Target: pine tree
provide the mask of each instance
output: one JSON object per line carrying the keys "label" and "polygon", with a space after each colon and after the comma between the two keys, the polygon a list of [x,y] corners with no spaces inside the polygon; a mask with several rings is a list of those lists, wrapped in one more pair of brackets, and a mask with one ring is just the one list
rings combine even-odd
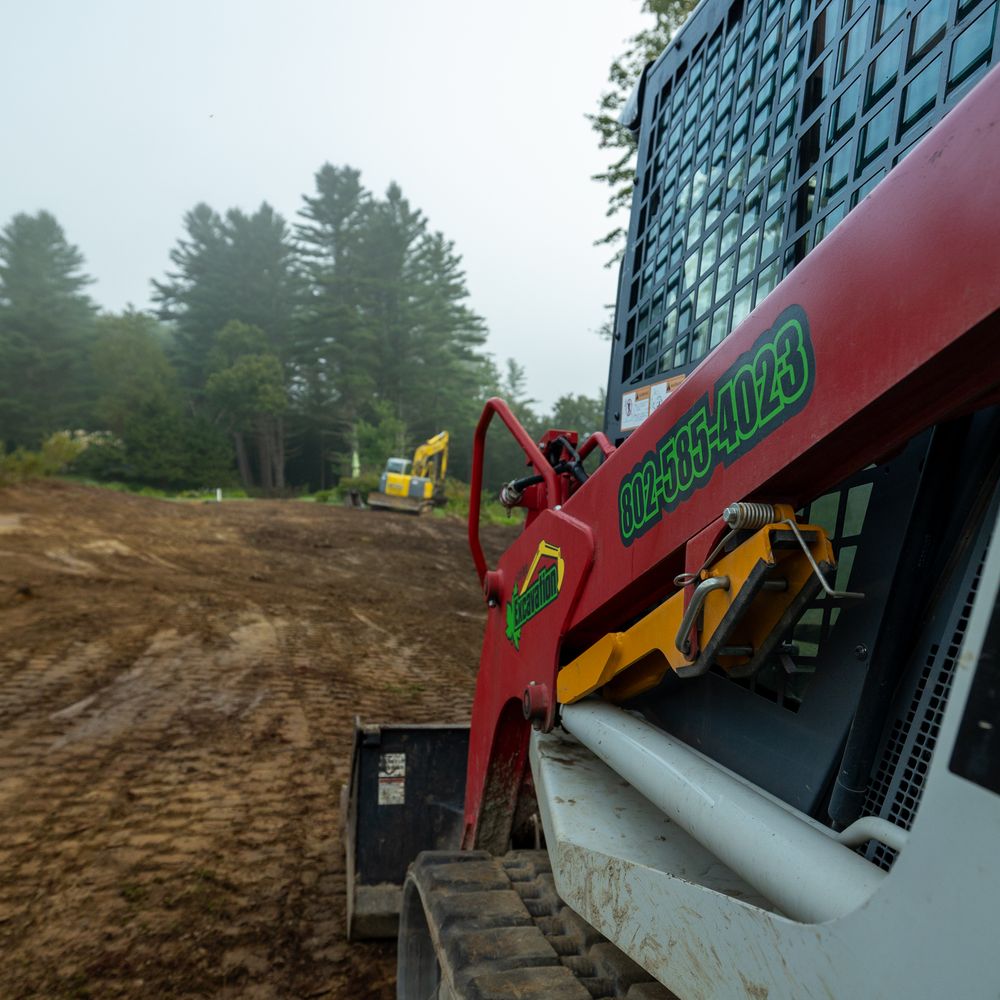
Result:
{"label": "pine tree", "polygon": [[230,209],[223,218],[206,204],[199,204],[184,216],[185,235],[169,256],[176,269],[163,282],[153,281],[155,299],[160,305],[160,317],[176,324],[176,355],[185,385],[197,392],[203,387],[208,374],[208,358],[220,329],[233,320],[256,326],[264,332],[269,350],[284,362],[289,354],[293,323],[301,287],[291,237],[286,221],[265,202],[250,216],[237,209]]}
{"label": "pine tree", "polygon": [[0,443],[33,447],[54,430],[83,425],[87,411],[86,348],[92,334],[96,309],[84,290],[91,280],[83,271],[84,258],[76,247],[68,243],[61,227],[52,214],[43,211],[35,215],[17,214],[0,234]]}
{"label": "pine tree", "polygon": [[421,278],[418,260],[427,225],[419,210],[413,210],[397,184],[390,184],[384,199],[373,204],[364,251],[364,281],[361,287],[361,306],[370,331],[372,356],[369,362],[375,397],[388,404],[405,427],[411,426],[414,413],[412,405],[415,383],[421,378],[418,366],[424,364],[419,337],[419,319],[415,305]]}
{"label": "pine tree", "polygon": [[153,299],[160,304],[159,317],[164,320],[173,321],[175,329],[176,356],[185,384],[192,389],[199,389],[204,383],[208,353],[215,333],[226,324],[237,305],[226,269],[227,246],[222,218],[205,203],[200,203],[183,216],[186,235],[170,253],[170,259],[176,268],[163,283],[153,280]]}
{"label": "pine tree", "polygon": [[[233,438],[240,475],[245,487],[250,488],[257,484],[266,492],[279,491],[285,487],[285,447],[284,416],[288,403],[282,366],[277,356],[269,349],[266,336],[261,329],[238,321],[231,321],[218,333],[209,361],[212,369],[205,386],[206,396]],[[256,445],[256,478],[246,442],[248,436]]]}
{"label": "pine tree", "polygon": [[296,395],[295,436],[302,458],[300,473],[319,489],[327,487],[331,460],[347,459],[358,452],[356,425],[365,402],[375,389],[371,376],[372,332],[361,305],[362,290],[366,282],[361,258],[371,221],[372,199],[361,183],[359,172],[349,167],[338,168],[325,163],[315,175],[316,194],[305,197],[296,236],[309,291],[297,326],[294,353],[299,374]]}
{"label": "pine tree", "polygon": [[454,251],[454,244],[436,232],[427,234],[421,244],[416,264],[417,281],[413,305],[420,377],[413,380],[412,390],[413,424],[418,437],[426,437],[445,426],[471,426],[476,422],[484,400],[484,392],[491,382],[491,369],[484,354],[487,335],[485,321],[470,308],[460,256]]}
{"label": "pine tree", "polygon": [[442,234],[431,230],[423,213],[411,205],[397,184],[390,184],[383,198],[375,198],[364,189],[357,170],[326,165],[316,175],[317,195],[306,198],[298,234],[311,288],[301,326],[297,364],[304,391],[297,400],[300,416],[308,409],[314,443],[324,431],[323,445],[335,442],[332,449],[318,448],[321,470],[332,453],[342,456],[341,471],[347,471],[352,453],[380,454],[391,438],[401,438],[407,449],[444,428],[455,432],[454,469],[467,475],[469,455],[462,450],[477,416],[493,371],[483,350],[486,338],[485,322],[470,308],[461,259]]}
{"label": "pine tree", "polygon": [[[293,334],[303,283],[287,222],[266,203],[250,216],[235,207],[222,216],[203,203],[185,215],[186,236],[170,254],[176,269],[165,282],[153,282],[155,299],[160,303],[160,317],[175,322],[175,355],[184,385],[194,402],[223,419],[232,438],[241,476],[247,487],[259,483],[267,492],[284,488],[286,439],[284,417],[289,389],[295,378]],[[237,350],[234,344],[248,327],[259,341],[251,349]],[[254,472],[246,444],[247,436],[255,442],[257,459]]]}

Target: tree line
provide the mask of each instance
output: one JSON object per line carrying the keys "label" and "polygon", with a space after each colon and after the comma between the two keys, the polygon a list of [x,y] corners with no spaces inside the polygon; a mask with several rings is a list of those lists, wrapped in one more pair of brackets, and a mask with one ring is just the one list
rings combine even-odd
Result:
{"label": "tree line", "polygon": [[[392,183],[381,198],[366,190],[356,169],[325,164],[291,224],[265,202],[253,213],[198,204],[183,218],[183,233],[170,255],[173,270],[153,283],[155,311],[102,312],[90,298],[83,256],[50,213],[18,214],[0,232],[0,449],[33,448],[54,431],[83,428],[92,444],[76,466],[95,477],[169,488],[198,488],[236,482],[264,492],[328,488],[344,477],[378,469],[390,454],[408,455],[415,444],[441,429],[452,431],[451,469],[460,479],[469,477],[472,431],[485,397],[501,394],[535,435],[548,426],[589,431],[603,424],[603,395],[563,395],[546,416],[526,394],[523,368],[513,359],[498,367],[486,350],[486,323],[471,307],[459,254]],[[645,65],[659,54],[694,7],[694,0],[640,0],[649,21],[613,62],[595,113],[587,116],[610,162],[594,179],[610,188],[607,215],[616,222],[631,199],[635,139],[617,120]],[[491,486],[522,472],[522,460],[513,442],[492,434],[486,480]],[[625,234],[618,224],[597,242],[608,246],[620,260]]]}
{"label": "tree line", "polygon": [[[459,478],[468,479],[473,428],[487,396],[502,394],[534,433],[550,425],[591,432],[603,422],[603,398],[570,394],[558,400],[551,414],[542,416],[524,390],[524,370],[512,359],[500,369],[486,350],[487,326],[470,304],[460,255],[393,182],[381,197],[366,189],[356,168],[325,165],[315,174],[315,186],[291,224],[265,202],[254,212],[197,205],[184,216],[182,235],[170,254],[171,270],[153,283],[154,311],[101,312],[89,295],[85,260],[50,213],[18,214],[0,231],[0,446],[33,448],[54,431],[73,428],[99,432],[76,465],[92,477],[167,488],[199,488],[235,482],[264,493],[327,489],[344,477],[380,468],[387,456],[410,454],[415,444],[444,428],[452,433],[451,469]],[[490,482],[521,475],[523,464],[507,443],[491,435]]]}

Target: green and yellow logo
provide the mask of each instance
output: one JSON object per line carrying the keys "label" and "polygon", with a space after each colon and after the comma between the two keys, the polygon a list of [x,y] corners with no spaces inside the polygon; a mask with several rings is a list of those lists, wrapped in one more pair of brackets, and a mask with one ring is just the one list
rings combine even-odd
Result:
{"label": "green and yellow logo", "polygon": [[[509,600],[506,605],[506,638],[519,650],[522,630],[525,624],[556,599],[561,589],[565,569],[561,549],[543,540],[539,544],[533,560],[523,580],[514,586]],[[543,559],[548,561],[540,566]]]}

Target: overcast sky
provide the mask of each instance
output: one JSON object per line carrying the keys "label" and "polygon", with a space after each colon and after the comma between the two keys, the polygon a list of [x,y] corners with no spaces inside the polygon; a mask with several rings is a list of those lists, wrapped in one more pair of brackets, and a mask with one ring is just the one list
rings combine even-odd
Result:
{"label": "overcast sky", "polygon": [[201,200],[220,210],[236,205],[250,211],[265,199],[292,221],[317,169],[326,161],[358,167],[367,186],[380,194],[392,179],[464,257],[472,306],[488,320],[491,350],[499,362],[512,355],[527,367],[530,393],[546,406],[566,391],[592,394],[606,383],[608,344],[594,334],[615,294],[616,274],[602,266],[608,251],[591,245],[605,230],[606,190],[588,178],[607,164],[583,115],[594,108],[612,60],[642,23],[638,0],[482,3],[475,0],[284,0],[30,0],[4,0],[0,22],[0,83],[3,95],[0,225],[17,212],[50,209],[85,255],[96,301],[108,310],[149,306],[150,278],[163,276],[185,212]]}

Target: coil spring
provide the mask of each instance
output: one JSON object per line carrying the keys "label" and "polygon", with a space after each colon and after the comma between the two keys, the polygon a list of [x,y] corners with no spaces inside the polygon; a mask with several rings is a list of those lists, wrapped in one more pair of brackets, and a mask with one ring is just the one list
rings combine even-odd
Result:
{"label": "coil spring", "polygon": [[681,573],[674,578],[675,587],[687,586],[695,582],[704,570],[715,561],[734,532],[746,529],[757,530],[778,520],[775,507],[769,504],[753,502],[736,502],[723,509],[723,519],[729,528],[729,532],[721,539],[697,573]]}
{"label": "coil spring", "polygon": [[752,502],[737,502],[726,507],[723,513],[723,518],[732,531],[747,529],[757,530],[777,521],[777,515],[773,506],[769,504]]}

